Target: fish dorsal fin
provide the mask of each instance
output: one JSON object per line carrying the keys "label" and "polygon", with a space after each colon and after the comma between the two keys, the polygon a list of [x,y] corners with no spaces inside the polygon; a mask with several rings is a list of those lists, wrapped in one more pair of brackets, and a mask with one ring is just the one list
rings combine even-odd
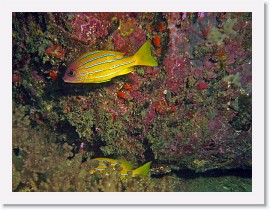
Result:
{"label": "fish dorsal fin", "polygon": [[121,58],[123,57],[125,53],[114,51],[96,50],[98,51],[92,51],[84,54],[79,57],[76,62],[86,62],[90,60],[92,59],[90,58],[93,58],[107,54],[109,54],[114,57],[117,58]]}
{"label": "fish dorsal fin", "polygon": [[114,51],[109,51],[110,53],[114,53],[115,55],[119,57],[123,57],[125,54],[125,53]]}
{"label": "fish dorsal fin", "polygon": [[132,171],[132,175],[133,177],[139,174],[144,175],[149,175],[150,168],[152,161],[149,162],[138,168]]}
{"label": "fish dorsal fin", "polygon": [[101,161],[105,161],[112,162],[116,161],[116,160],[109,158],[101,157],[99,158],[94,158],[91,160]]}
{"label": "fish dorsal fin", "polygon": [[111,165],[119,164],[122,168],[123,166],[124,171],[125,170],[131,171],[132,169],[132,164],[129,162],[123,159],[117,160],[118,159],[104,158],[95,158],[92,160],[99,161],[99,163],[103,163],[104,164],[106,162],[110,162]]}
{"label": "fish dorsal fin", "polygon": [[104,163],[108,162],[113,165],[115,165],[117,162],[117,160],[109,158],[105,158],[101,157],[102,158],[95,158],[91,160],[98,161],[99,163],[106,164]]}
{"label": "fish dorsal fin", "polygon": [[120,58],[124,56],[126,54],[121,52],[115,51],[98,51],[99,53],[110,54],[115,54],[113,55],[117,58]]}

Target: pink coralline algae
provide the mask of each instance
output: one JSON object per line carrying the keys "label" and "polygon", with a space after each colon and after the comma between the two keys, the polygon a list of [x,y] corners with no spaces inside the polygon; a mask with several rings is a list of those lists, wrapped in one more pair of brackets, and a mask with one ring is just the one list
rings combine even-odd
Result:
{"label": "pink coralline algae", "polygon": [[[129,30],[125,28],[125,29],[124,33],[122,28],[121,28],[121,23],[120,25],[118,29],[112,34],[113,41],[115,50],[129,54],[132,54],[130,53],[134,52],[134,48],[142,45],[146,40],[146,35],[143,29],[141,29],[138,25],[133,19],[129,19],[130,21],[133,20],[130,24],[129,28],[130,27],[131,29]],[[122,27],[125,27],[125,21],[120,19],[120,24],[121,22],[123,26]]]}
{"label": "pink coralline algae", "polygon": [[197,86],[197,89],[200,90],[204,90],[209,88],[210,87],[207,83],[203,82],[199,82]]}
{"label": "pink coralline algae", "polygon": [[186,64],[187,61],[181,56],[172,56],[174,57],[167,56],[164,60],[164,64],[166,68],[166,70],[168,77],[180,78],[185,76],[185,69],[189,67]]}
{"label": "pink coralline algae", "polygon": [[126,43],[125,39],[121,36],[119,31],[117,31],[113,36],[114,46],[115,50],[122,52],[124,52],[126,48]]}
{"label": "pink coralline algae", "polygon": [[89,13],[81,13],[83,14],[78,14],[74,15],[72,22],[73,32],[80,40],[85,41],[89,41],[93,43],[95,43],[97,39],[105,36],[108,35],[108,28],[110,23],[110,19],[109,21],[104,18],[105,16],[106,18],[106,12],[105,14],[101,13],[95,14],[96,15]]}

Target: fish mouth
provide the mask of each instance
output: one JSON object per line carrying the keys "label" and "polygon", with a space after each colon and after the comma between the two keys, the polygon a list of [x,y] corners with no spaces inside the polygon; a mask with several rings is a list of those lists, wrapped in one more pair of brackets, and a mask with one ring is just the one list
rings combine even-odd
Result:
{"label": "fish mouth", "polygon": [[63,81],[69,83],[71,81],[64,76],[63,79]]}
{"label": "fish mouth", "polygon": [[63,79],[64,82],[67,83],[82,83],[83,81],[83,80],[75,78],[76,77],[69,78],[71,77],[64,76]]}
{"label": "fish mouth", "polygon": [[76,83],[73,78],[69,78],[65,76],[64,75],[63,80],[64,82],[69,83]]}

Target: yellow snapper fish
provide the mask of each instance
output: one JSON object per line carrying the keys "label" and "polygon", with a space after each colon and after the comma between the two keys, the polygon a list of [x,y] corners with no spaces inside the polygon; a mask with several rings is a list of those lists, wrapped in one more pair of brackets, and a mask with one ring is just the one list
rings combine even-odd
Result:
{"label": "yellow snapper fish", "polygon": [[89,52],[83,55],[76,60],[69,66],[64,75],[63,80],[68,83],[100,83],[109,81],[114,77],[127,74],[133,71],[133,67],[137,65],[146,66],[156,66],[158,65],[155,59],[151,55],[150,44],[150,40],[147,40],[136,53],[132,56],[125,57],[124,53],[113,51],[97,51]]}
{"label": "yellow snapper fish", "polygon": [[[119,164],[122,169],[120,173],[122,179],[123,178],[127,177],[129,171],[130,172],[132,173],[132,177],[134,177],[137,175],[149,175],[150,173],[150,171],[151,161],[138,168],[133,170],[132,168],[132,164],[129,162],[125,160],[118,160],[107,158],[95,158],[90,161],[98,161],[98,165],[95,169],[91,170],[90,169],[90,174],[93,174],[97,172],[106,171],[107,168],[107,163],[109,162],[111,167],[115,168],[116,164]],[[108,174],[110,173],[106,172],[106,175],[110,175]]]}

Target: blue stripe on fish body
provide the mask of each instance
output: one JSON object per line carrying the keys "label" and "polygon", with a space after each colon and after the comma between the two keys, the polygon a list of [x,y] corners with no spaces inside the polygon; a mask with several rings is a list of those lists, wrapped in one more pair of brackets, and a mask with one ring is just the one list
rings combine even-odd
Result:
{"label": "blue stripe on fish body", "polygon": [[94,52],[90,52],[88,53],[82,57],[78,59],[78,62],[92,55],[99,53],[101,51],[92,51]]}
{"label": "blue stripe on fish body", "polygon": [[89,60],[88,60],[82,64],[78,66],[80,67],[84,66],[84,65],[89,63],[93,61],[97,61],[98,59],[102,59],[102,58],[111,56],[115,56],[115,54],[104,54],[93,58]]}
{"label": "blue stripe on fish body", "polygon": [[89,75],[99,73],[103,71],[112,70],[118,67],[130,64],[135,62],[135,60],[128,62],[126,62],[121,64],[115,65],[109,68],[105,69],[101,69],[94,71],[90,71],[86,73]]}
{"label": "blue stripe on fish body", "polygon": [[124,57],[120,57],[122,58],[117,58],[113,60],[107,60],[97,63],[95,63],[89,66],[84,66],[86,67],[81,66],[79,66],[83,68],[79,68],[80,70],[93,68],[94,67],[104,64],[115,62],[122,60]]}

